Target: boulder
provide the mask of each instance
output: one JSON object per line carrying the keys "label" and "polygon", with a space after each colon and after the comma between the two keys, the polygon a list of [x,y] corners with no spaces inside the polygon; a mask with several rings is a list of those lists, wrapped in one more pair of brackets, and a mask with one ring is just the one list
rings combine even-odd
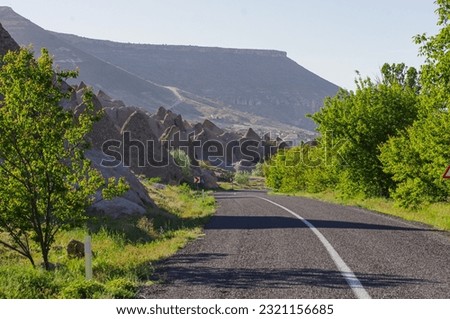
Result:
{"label": "boulder", "polygon": [[[128,167],[124,167],[122,162],[111,163],[109,158],[100,151],[98,150],[88,150],[86,153],[86,157],[91,160],[93,167],[99,170],[104,178],[107,179],[113,177],[117,178],[124,177],[129,186],[129,190],[120,197],[143,208],[143,210],[135,210],[141,213],[149,207],[155,207],[154,203],[149,196],[147,191],[139,180],[131,171]],[[92,212],[98,212],[101,207],[106,215],[110,213],[116,215],[121,215],[122,213],[117,211],[113,212],[109,212],[103,209],[108,207],[104,205],[96,206],[88,211]],[[102,201],[100,192],[99,191],[96,197],[96,202],[100,203]],[[125,208],[124,215],[129,215],[129,210]],[[102,161],[108,161],[107,164]]]}
{"label": "boulder", "polygon": [[113,140],[121,142],[122,141],[122,137],[118,129],[107,113],[105,113],[100,120],[94,123],[92,131],[87,135],[87,137],[91,144],[93,148],[101,150],[104,143],[109,140]]}
{"label": "boulder", "polygon": [[121,131],[122,134],[127,131],[132,133],[132,138],[140,141],[144,143],[148,140],[153,140],[158,141],[158,137],[156,133],[151,130],[150,118],[147,114],[140,110],[135,110],[129,117],[122,126]]}
{"label": "boulder", "polygon": [[219,188],[218,184],[217,183],[217,178],[212,172],[203,169],[201,172],[201,175],[200,175],[203,182],[203,187],[209,189],[215,189]]}
{"label": "boulder", "polygon": [[202,187],[208,189],[216,189],[219,187],[217,183],[218,180],[215,174],[209,170],[196,167],[195,169],[194,167],[192,174],[201,178],[202,183],[201,184]]}
{"label": "boulder", "polygon": [[[121,134],[127,132],[131,132],[131,140],[136,141],[136,144],[142,143],[144,150],[144,154],[141,154],[142,148],[138,151],[137,147],[132,148],[129,155],[130,159],[129,163],[132,171],[136,174],[148,177],[160,177],[164,183],[178,182],[183,176],[180,168],[172,160],[167,150],[163,148],[158,137],[152,129],[152,122],[155,123],[154,119],[150,118],[145,112],[135,111],[124,124],[121,130]],[[148,147],[148,142],[153,143],[152,148]]]}
{"label": "boulder", "polygon": [[81,242],[76,240],[71,240],[68,244],[66,249],[68,257],[71,258],[77,258],[79,259],[84,258],[85,254],[84,247],[84,243]]}
{"label": "boulder", "polygon": [[147,210],[142,206],[138,204],[123,197],[119,197],[111,200],[102,200],[94,204],[89,208],[89,212],[91,215],[102,216],[107,216],[111,218],[119,218],[129,216],[141,216],[146,214]]}

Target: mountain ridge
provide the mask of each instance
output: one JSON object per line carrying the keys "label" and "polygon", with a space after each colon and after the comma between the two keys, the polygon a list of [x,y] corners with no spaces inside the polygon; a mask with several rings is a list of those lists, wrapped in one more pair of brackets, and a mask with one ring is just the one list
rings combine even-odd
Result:
{"label": "mountain ridge", "polygon": [[47,31],[57,36],[61,36],[68,39],[71,38],[79,38],[86,41],[90,41],[94,42],[99,41],[106,43],[110,43],[114,45],[129,46],[133,46],[135,45],[147,47],[157,47],[161,49],[166,49],[182,51],[186,51],[209,52],[219,51],[228,53],[241,54],[251,54],[274,57],[287,57],[287,52],[281,50],[265,49],[240,48],[213,46],[191,45],[161,44],[140,43],[136,42],[122,42],[114,41],[106,39],[95,39],[70,33],[59,32],[51,31]]}
{"label": "mountain ridge", "polygon": [[284,137],[291,135],[293,139],[301,140],[310,139],[314,134],[308,131],[314,130],[315,124],[304,115],[316,112],[322,106],[324,97],[337,93],[338,87],[311,72],[289,58],[284,51],[272,50],[207,47],[188,45],[142,44],[120,43],[107,40],[98,40],[45,30],[17,14],[10,8],[0,7],[0,20],[20,45],[34,44],[36,49],[46,46],[54,56],[56,64],[63,68],[72,69],[78,67],[80,71],[79,79],[99,90],[103,90],[116,99],[122,100],[128,105],[142,106],[152,113],[160,106],[175,110],[189,120],[198,121],[211,118],[222,127],[234,130],[243,129],[251,124],[258,132],[271,131]]}

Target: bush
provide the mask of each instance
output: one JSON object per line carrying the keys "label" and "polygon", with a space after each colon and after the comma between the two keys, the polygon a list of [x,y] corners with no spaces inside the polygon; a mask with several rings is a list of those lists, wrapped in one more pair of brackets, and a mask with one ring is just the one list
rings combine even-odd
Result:
{"label": "bush", "polygon": [[250,173],[246,172],[236,172],[234,178],[234,182],[235,182],[240,185],[248,185],[249,183]]}
{"label": "bush", "polygon": [[264,177],[263,163],[260,162],[256,164],[254,170],[253,168],[252,175],[255,176],[260,177]]}
{"label": "bush", "polygon": [[106,290],[106,286],[94,280],[88,281],[83,279],[79,279],[69,283],[66,287],[62,290],[61,295],[62,298],[71,299],[88,299],[99,298],[103,296]]}
{"label": "bush", "polygon": [[116,299],[130,299],[135,297],[136,292],[137,288],[135,283],[130,280],[124,278],[120,278],[118,279],[114,279],[106,283],[106,292],[109,298],[110,297]]}
{"label": "bush", "polygon": [[57,295],[60,288],[55,282],[54,273],[38,268],[24,267],[19,268],[13,267],[0,269],[0,294],[1,298],[18,299],[32,299],[55,298]]}
{"label": "bush", "polygon": [[178,186],[178,188],[179,192],[183,195],[187,195],[190,196],[192,191],[191,187],[186,183],[184,183]]}
{"label": "bush", "polygon": [[153,184],[161,183],[162,180],[161,177],[150,177],[152,178],[148,178],[148,183]]}

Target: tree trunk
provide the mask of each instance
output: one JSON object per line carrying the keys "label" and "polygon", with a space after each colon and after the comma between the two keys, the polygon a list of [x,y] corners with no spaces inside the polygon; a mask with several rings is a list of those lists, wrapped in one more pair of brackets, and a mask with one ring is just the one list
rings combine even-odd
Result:
{"label": "tree trunk", "polygon": [[31,254],[29,254],[26,256],[31,263],[33,267],[34,269],[35,267],[35,263],[33,257],[32,258]]}
{"label": "tree trunk", "polygon": [[43,263],[45,270],[50,270],[50,264],[48,259],[49,251],[49,247],[43,242],[41,242],[41,250],[43,259]]}

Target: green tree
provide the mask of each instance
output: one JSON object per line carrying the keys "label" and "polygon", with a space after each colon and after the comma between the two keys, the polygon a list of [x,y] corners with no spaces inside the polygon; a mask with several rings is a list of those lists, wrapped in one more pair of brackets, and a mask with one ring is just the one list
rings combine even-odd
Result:
{"label": "green tree", "polygon": [[416,121],[405,133],[397,137],[393,137],[385,144],[381,148],[380,160],[383,163],[384,171],[392,175],[392,178],[396,184],[391,188],[391,196],[402,206],[415,208],[424,203],[434,202],[446,200],[450,193],[449,185],[441,177],[450,160],[450,117],[448,113],[444,112],[434,111],[433,115]]}
{"label": "green tree", "polygon": [[[93,201],[95,192],[100,188],[105,186],[105,180],[99,172],[91,168],[91,162],[84,157],[84,152],[88,145],[85,141],[85,136],[92,128],[93,124],[99,115],[95,112],[91,101],[92,93],[88,90],[84,96],[85,110],[76,116],[72,112],[64,110],[59,104],[61,100],[70,96],[70,90],[63,90],[63,80],[77,75],[75,71],[53,71],[53,62],[47,50],[43,49],[40,58],[34,59],[31,49],[21,49],[17,52],[10,52],[5,55],[0,70],[0,94],[3,98],[0,102],[0,230],[9,235],[1,237],[0,244],[28,258],[34,267],[35,263],[34,249],[40,251],[45,269],[50,268],[49,251],[59,230],[81,225],[86,219],[85,210]],[[114,181],[110,180],[104,191],[106,197],[116,195]]]}
{"label": "green tree", "polygon": [[432,36],[420,35],[416,37],[416,43],[421,44],[420,53],[427,60],[421,68],[421,77],[420,81],[421,89],[419,99],[419,112],[417,121],[401,136],[391,138],[381,149],[380,158],[384,166],[384,171],[392,175],[396,184],[391,190],[392,196],[403,206],[416,207],[424,203],[446,200],[450,193],[450,186],[440,178],[446,166],[450,161],[450,116],[448,108],[450,100],[450,24],[450,0],[439,0],[435,2],[438,6],[437,13],[439,30],[438,34]]}
{"label": "green tree", "polygon": [[385,172],[378,157],[380,153],[379,146],[388,140],[389,136],[394,136],[412,124],[417,117],[418,73],[414,68],[407,68],[404,64],[392,65],[386,64],[381,68],[382,76],[381,81],[375,82],[368,78],[364,79],[360,78],[356,81],[357,87],[356,92],[341,90],[335,97],[326,99],[323,108],[311,117],[318,125],[318,131],[323,135],[327,134],[333,137],[321,141],[322,147],[330,150],[336,142],[343,142],[339,151],[341,155],[331,162],[336,166],[335,171],[339,172],[339,188],[350,196],[360,192],[366,196],[387,196],[389,189],[393,183],[389,174]]}
{"label": "green tree", "polygon": [[281,149],[268,161],[264,163],[263,170],[266,177],[266,185],[275,191],[279,191],[281,187],[285,173],[287,169],[286,164],[286,150]]}

